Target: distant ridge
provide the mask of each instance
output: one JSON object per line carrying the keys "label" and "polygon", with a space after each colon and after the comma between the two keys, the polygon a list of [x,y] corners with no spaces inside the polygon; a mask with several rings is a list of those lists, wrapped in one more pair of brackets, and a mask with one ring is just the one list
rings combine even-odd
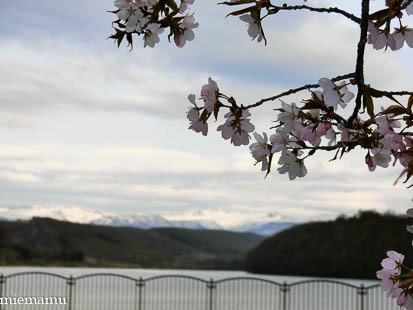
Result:
{"label": "distant ridge", "polygon": [[226,230],[236,232],[249,232],[265,236],[269,236],[291,227],[297,223],[291,222],[254,222],[228,228],[224,228],[214,221],[196,220],[185,220],[177,221],[179,220],[170,221],[158,215],[130,215],[126,216],[105,216],[97,220],[90,222],[90,224],[95,224],[113,226],[135,227],[137,228],[146,229],[164,227],[171,227],[192,229],[211,230]]}
{"label": "distant ridge", "polygon": [[353,217],[339,216],[336,220],[321,222],[313,222],[296,225],[265,240],[246,255],[246,269],[253,273],[297,275],[311,277],[356,278],[376,278],[376,271],[381,269],[380,262],[385,257],[388,250],[394,250],[404,254],[408,257],[413,257],[413,249],[411,245],[412,235],[406,231],[406,226],[413,224],[413,219],[406,216],[397,215],[389,213],[381,214],[374,211],[361,211]]}
{"label": "distant ridge", "polygon": [[33,217],[46,217],[68,222],[121,227],[132,227],[144,229],[148,229],[162,227],[171,227],[206,230],[223,230],[239,232],[251,232],[265,236],[269,236],[290,227],[296,223],[290,221],[280,221],[284,218],[277,214],[268,213],[267,218],[260,221],[253,221],[234,226],[222,226],[212,219],[204,220],[198,215],[197,219],[188,219],[184,217],[180,219],[177,215],[174,219],[168,219],[158,214],[144,214],[140,213],[120,214],[99,211],[76,207],[59,207],[39,205],[23,206],[1,207],[1,216],[6,220],[29,220]]}
{"label": "distant ridge", "polygon": [[106,225],[111,226],[121,226],[134,227],[144,229],[154,228],[161,227],[173,227],[191,229],[206,229],[225,230],[220,225],[213,221],[191,220],[170,221],[158,215],[138,215],[133,214],[125,216],[104,216],[101,218],[90,222],[90,224]]}
{"label": "distant ridge", "polygon": [[29,221],[0,221],[0,265],[41,265],[113,267],[203,269],[235,269],[242,270],[242,262],[246,252],[261,242],[265,237],[250,233],[241,233],[218,230],[196,230],[177,228],[154,228],[146,230],[130,227],[120,227],[84,224],[80,224],[46,218],[34,218]]}

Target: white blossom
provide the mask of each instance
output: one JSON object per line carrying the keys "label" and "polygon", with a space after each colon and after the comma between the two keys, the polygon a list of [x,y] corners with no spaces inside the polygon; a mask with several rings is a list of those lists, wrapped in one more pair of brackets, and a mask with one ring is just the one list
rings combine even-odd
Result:
{"label": "white blossom", "polygon": [[259,135],[258,133],[254,133],[254,136],[257,142],[250,145],[249,147],[252,155],[257,162],[261,162],[262,164],[262,171],[264,171],[268,169],[268,161],[267,157],[271,154],[268,148],[268,141],[267,134],[263,132],[263,136]]}
{"label": "white blossom", "polygon": [[406,10],[405,8],[407,14],[409,15],[413,15],[413,2],[409,4],[406,8]]}
{"label": "white blossom", "polygon": [[249,133],[254,131],[255,127],[252,123],[251,125],[249,118],[251,114],[248,111],[244,110],[242,112],[242,116],[238,119],[230,112],[224,115],[226,119],[225,123],[219,126],[218,126],[217,130],[221,132],[223,139],[231,139],[231,143],[235,145],[233,146],[248,145],[249,143]]}
{"label": "white blossom", "polygon": [[194,0],[181,0],[181,3],[179,9],[180,13],[184,13],[187,9],[188,8],[188,4],[191,5],[194,3]]}
{"label": "white blossom", "polygon": [[253,41],[256,37],[257,38],[257,42],[261,42],[263,38],[263,35],[261,30],[256,20],[249,14],[245,14],[241,16],[240,15],[240,19],[245,22],[248,23],[248,29],[247,31],[249,35],[252,39]]}
{"label": "white blossom", "polygon": [[294,180],[297,177],[303,177],[307,174],[307,170],[302,161],[297,158],[295,154],[290,151],[286,150],[288,151],[283,152],[278,162],[278,164],[282,165],[281,167],[276,170],[281,174],[284,174],[288,172],[289,178],[290,180]]}
{"label": "white blossom", "polygon": [[373,148],[371,151],[373,155],[371,158],[373,164],[371,167],[369,166],[370,171],[374,171],[377,165],[383,167],[383,168],[387,168],[391,160],[391,151],[387,149],[381,148]]}
{"label": "white blossom", "polygon": [[289,144],[289,134],[282,130],[283,129],[278,128],[276,131],[276,133],[270,136],[270,140],[272,145],[273,145],[271,151],[273,153],[282,151],[286,150],[286,148]]}
{"label": "white blossom", "polygon": [[199,24],[195,22],[195,18],[194,19],[193,15],[186,15],[183,20],[181,25],[180,26],[181,31],[182,29],[182,34],[180,35],[175,35],[174,39],[177,46],[179,47],[183,47],[186,43],[186,41],[190,41],[194,40],[195,36],[195,35],[192,29],[196,28],[200,25]]}
{"label": "white blossom", "polygon": [[337,86],[334,82],[327,78],[321,78],[318,82],[320,86],[323,90],[324,101],[327,107],[332,106],[336,110],[339,104],[344,108],[348,102],[349,102],[354,98],[354,94],[350,91],[348,89],[344,82],[343,82]]}
{"label": "white blossom", "polygon": [[157,23],[152,23],[148,25],[145,30],[144,41],[144,47],[148,46],[153,47],[154,47],[157,42],[158,44],[160,40],[159,38],[159,34],[161,34],[163,32],[163,28],[161,28],[161,25]]}
{"label": "white blossom", "polygon": [[300,121],[297,117],[299,111],[294,102],[290,105],[284,102],[282,102],[282,108],[284,111],[278,114],[278,120],[283,123],[283,130],[288,133],[295,130],[295,131],[299,132],[302,126]]}
{"label": "white blossom", "polygon": [[209,77],[208,80],[208,84],[202,86],[201,92],[201,96],[204,101],[206,110],[210,113],[212,113],[214,109],[214,107],[217,101],[216,93],[218,92],[218,87],[216,82]]}

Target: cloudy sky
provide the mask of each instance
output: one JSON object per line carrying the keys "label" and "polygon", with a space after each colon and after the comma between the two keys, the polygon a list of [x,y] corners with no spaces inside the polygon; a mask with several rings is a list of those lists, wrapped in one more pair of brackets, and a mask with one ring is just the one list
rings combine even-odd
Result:
{"label": "cloudy sky", "polygon": [[[246,32],[246,24],[234,17],[224,18],[229,10],[210,1],[199,1],[192,7],[200,26],[196,31],[196,40],[181,49],[167,42],[165,33],[161,38],[162,42],[154,49],[144,48],[139,38],[131,52],[125,45],[119,49],[107,38],[113,31],[110,24],[115,15],[105,12],[114,8],[112,0],[33,1],[25,0],[3,0],[0,5],[0,214],[6,217],[11,208],[22,208],[21,216],[46,215],[52,210],[64,213],[74,220],[86,221],[99,214],[159,214],[171,219],[196,219],[215,220],[223,226],[270,219],[302,221],[333,218],[339,214],[352,214],[362,209],[390,210],[401,213],[411,206],[412,192],[402,185],[392,186],[400,171],[400,167],[380,169],[371,174],[364,163],[364,152],[357,151],[332,164],[328,160],[333,154],[318,155],[307,161],[308,177],[290,182],[286,176],[274,173],[265,179],[249,153],[248,147],[236,148],[220,138],[213,123],[207,138],[187,130],[186,112],[189,104],[186,98],[189,93],[198,93],[209,76],[214,78],[223,92],[236,97],[238,102],[247,104],[318,79],[351,72],[355,65],[355,48],[359,35],[355,24],[339,16],[320,14],[281,12],[264,23],[269,44],[265,46],[251,41]],[[411,89],[412,57],[407,47],[395,53],[372,50],[370,45],[367,49],[367,79],[374,87],[392,90]],[[258,131],[267,131],[276,117],[272,109],[279,106],[280,102],[273,102],[253,111],[252,120]],[[313,5],[338,5],[358,14],[359,9],[346,1],[307,1]],[[287,102],[297,102],[308,94],[286,98]]]}

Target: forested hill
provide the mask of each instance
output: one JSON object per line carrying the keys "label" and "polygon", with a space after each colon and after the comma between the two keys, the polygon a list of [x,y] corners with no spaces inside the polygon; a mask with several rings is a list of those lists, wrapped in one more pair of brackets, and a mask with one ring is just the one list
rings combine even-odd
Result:
{"label": "forested hill", "polygon": [[245,264],[247,270],[256,273],[281,274],[318,277],[357,278],[375,278],[375,273],[380,268],[380,262],[386,255],[386,250],[395,250],[404,254],[411,259],[405,261],[407,266],[413,267],[413,255],[412,242],[413,234],[406,232],[406,225],[413,224],[413,218],[389,214],[382,215],[372,211],[360,211],[356,216],[347,218],[342,216],[333,221],[323,222],[314,222],[298,225],[283,231],[265,240],[259,245],[248,253]]}
{"label": "forested hill", "polygon": [[247,251],[261,242],[265,237],[249,233],[238,233],[225,231],[205,230],[194,230],[171,228],[161,228],[146,230],[127,227],[116,227],[80,224],[55,220],[47,218],[35,218],[30,221],[0,221],[0,265],[53,265],[131,267],[158,268],[241,269],[244,256]]}

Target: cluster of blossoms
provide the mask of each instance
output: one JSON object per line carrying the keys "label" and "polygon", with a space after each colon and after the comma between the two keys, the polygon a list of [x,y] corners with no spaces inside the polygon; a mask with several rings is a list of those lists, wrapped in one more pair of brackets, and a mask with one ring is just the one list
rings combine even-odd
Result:
{"label": "cluster of blossoms", "polygon": [[[340,107],[344,108],[354,98],[354,94],[347,88],[349,84],[343,81],[337,84],[326,78],[322,78],[318,82],[321,89],[313,91],[309,100],[305,100],[303,107],[297,107],[296,103],[288,104],[282,101],[277,118],[274,134],[269,135],[265,132],[261,134],[255,132],[254,136],[256,141],[249,146],[251,153],[256,162],[261,164],[262,171],[270,172],[274,154],[280,153],[278,172],[282,174],[288,173],[290,180],[307,175],[307,170],[304,164],[304,159],[314,154],[317,150],[336,151],[336,159],[340,150],[342,155],[358,146],[368,150],[364,161],[370,171],[374,171],[377,166],[388,167],[393,158],[393,165],[398,161],[405,168],[409,178],[413,171],[412,163],[413,155],[413,141],[403,130],[413,125],[413,96],[410,100],[408,108],[398,105],[393,105],[375,114],[371,97],[382,97],[384,93],[366,86],[366,108],[369,112],[370,119],[364,120],[357,117],[350,125],[340,116],[336,112]],[[220,92],[216,82],[210,78],[207,85],[202,86],[201,97],[204,103],[204,107],[197,107],[195,100],[195,95],[189,95],[189,100],[193,105],[187,115],[190,122],[189,128],[204,135],[208,132],[208,119],[213,114],[217,120],[220,109],[225,108],[231,110],[224,115],[225,123],[217,127],[224,139],[228,139],[236,146],[249,144],[249,133],[254,132],[254,126],[250,121],[250,113],[242,106],[237,105],[234,98],[226,96]],[[232,105],[224,105],[219,99],[224,99]]]}
{"label": "cluster of blossoms", "polygon": [[[368,39],[368,43],[378,50],[389,47],[392,51],[402,49],[404,42],[411,48],[413,48],[413,29],[402,25],[401,18],[403,16],[402,12],[397,10],[401,3],[401,1],[386,1],[387,9],[382,10],[375,13],[370,16],[368,31],[369,31]],[[413,1],[405,8],[405,12],[409,15],[413,15]],[[391,24],[393,19],[398,18],[399,27],[395,28],[391,33]]]}
{"label": "cluster of blossoms", "polygon": [[[382,269],[376,272],[377,278],[381,280],[381,289],[387,293],[389,297],[396,299],[398,305],[407,309],[413,310],[413,270],[407,267],[403,263],[404,259],[404,255],[394,251],[387,251],[387,258],[383,259],[381,263]],[[407,214],[409,217],[413,217],[413,209],[408,209]],[[413,233],[413,225],[408,225],[407,230],[411,233]],[[402,269],[406,271],[406,273],[402,273]]]}
{"label": "cluster of blossoms", "polygon": [[[387,251],[387,258],[383,259],[381,263],[382,269],[376,272],[376,276],[382,281],[381,286],[382,290],[386,292],[389,297],[396,299],[398,305],[407,309],[412,310],[413,308],[412,289],[413,283],[413,279],[411,278],[410,269],[403,265],[404,255],[401,254],[395,251]],[[401,272],[402,268],[405,268],[409,273],[406,275],[402,275]]]}
{"label": "cluster of blossoms", "polygon": [[195,0],[181,0],[179,7],[174,0],[165,1],[161,0],[115,0],[114,4],[118,9],[112,12],[117,15],[118,19],[114,21],[116,33],[108,38],[114,39],[119,46],[125,37],[129,45],[133,47],[133,39],[132,34],[143,35],[144,46],[154,47],[160,40],[159,35],[163,32],[165,28],[169,28],[170,32],[167,39],[171,39],[172,35],[175,43],[178,47],[183,47],[187,41],[192,41],[195,37],[193,29],[198,27],[198,23],[196,23],[193,14],[187,14],[183,15],[187,10],[189,5],[193,4]]}
{"label": "cluster of blossoms", "polygon": [[[245,145],[249,145],[249,133],[253,132],[255,128],[250,121],[250,113],[246,110],[238,107],[235,101],[232,97],[230,98],[220,93],[216,82],[209,77],[208,84],[202,86],[201,93],[201,98],[204,103],[204,107],[198,107],[195,101],[196,97],[193,93],[188,96],[188,100],[192,103],[193,107],[190,108],[187,114],[187,117],[190,122],[189,128],[206,136],[208,132],[208,124],[207,122],[212,113],[217,121],[220,108],[227,107],[230,111],[224,115],[225,121],[222,125],[218,126],[217,130],[220,131],[224,139],[230,139],[231,143],[236,146]],[[226,99],[232,106],[226,106],[218,99]]]}

